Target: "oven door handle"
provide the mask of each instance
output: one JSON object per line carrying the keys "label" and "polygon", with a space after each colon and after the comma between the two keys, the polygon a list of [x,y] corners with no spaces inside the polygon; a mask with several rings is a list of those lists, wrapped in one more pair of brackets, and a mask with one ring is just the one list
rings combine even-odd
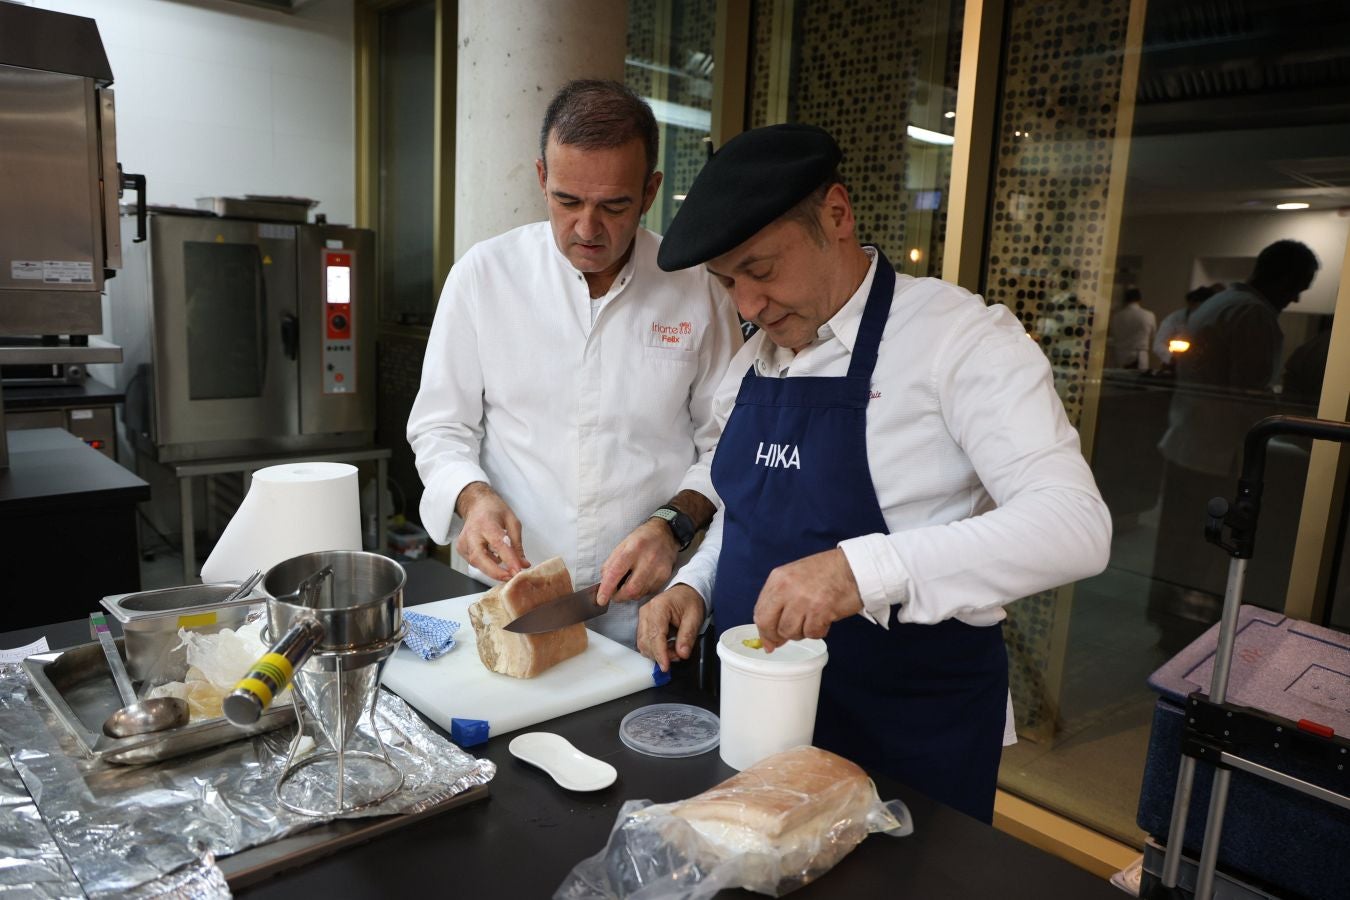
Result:
{"label": "oven door handle", "polygon": [[294,362],[298,355],[298,347],[299,325],[297,315],[288,312],[281,317],[281,338],[285,355]]}

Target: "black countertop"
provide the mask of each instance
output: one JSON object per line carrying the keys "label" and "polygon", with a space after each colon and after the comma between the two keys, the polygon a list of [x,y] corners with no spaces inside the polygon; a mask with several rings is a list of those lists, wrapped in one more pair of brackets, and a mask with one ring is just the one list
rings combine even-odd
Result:
{"label": "black countertop", "polygon": [[102,505],[128,505],[150,498],[149,484],[69,432],[55,428],[8,431],[9,469],[0,472],[0,517],[14,514],[75,512]]}
{"label": "black countertop", "polygon": [[[560,734],[580,749],[616,766],[618,782],[604,790],[582,794],[561,789],[544,773],[513,758],[506,747],[515,733],[498,736],[471,751],[498,764],[487,799],[470,803],[239,890],[235,895],[250,898],[436,896],[527,898],[551,896],[576,863],[603,848],[621,805],[630,798],[666,802],[694,795],[734,774],[713,751],[688,759],[654,759],[626,748],[618,737],[619,722],[628,711],[656,702],[688,702],[716,709],[716,699],[698,690],[688,665],[671,683],[531,727]],[[882,799],[900,798],[910,806],[916,833],[903,839],[872,835],[824,877],[791,895],[803,898],[1028,898],[1117,898],[1121,894],[1108,882],[881,776],[875,780]],[[409,577],[405,600],[409,605],[471,593],[483,587],[434,561],[407,563]],[[0,634],[0,647],[20,646],[45,633],[53,647],[87,641],[87,622],[79,621]],[[725,896],[757,896],[735,890]]]}

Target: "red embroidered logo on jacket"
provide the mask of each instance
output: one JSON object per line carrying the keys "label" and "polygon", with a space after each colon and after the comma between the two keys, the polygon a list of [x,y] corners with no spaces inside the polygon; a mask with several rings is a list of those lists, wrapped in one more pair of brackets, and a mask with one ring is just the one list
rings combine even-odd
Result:
{"label": "red embroidered logo on jacket", "polygon": [[653,321],[650,326],[647,343],[648,346],[687,350],[693,349],[693,327],[691,322],[687,321],[671,324]]}

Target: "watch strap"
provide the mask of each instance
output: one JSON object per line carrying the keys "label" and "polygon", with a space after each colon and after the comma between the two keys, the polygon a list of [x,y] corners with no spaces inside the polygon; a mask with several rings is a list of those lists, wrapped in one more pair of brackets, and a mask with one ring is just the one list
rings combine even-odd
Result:
{"label": "watch strap", "polygon": [[666,505],[661,507],[653,513],[651,517],[664,521],[670,529],[680,551],[687,549],[695,537],[697,530],[690,516],[674,507]]}

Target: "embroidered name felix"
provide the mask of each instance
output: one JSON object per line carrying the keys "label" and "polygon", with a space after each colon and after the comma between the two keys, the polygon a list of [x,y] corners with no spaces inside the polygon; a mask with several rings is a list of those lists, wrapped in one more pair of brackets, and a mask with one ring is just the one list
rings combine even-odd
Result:
{"label": "embroidered name felix", "polygon": [[777,444],[771,443],[767,445],[760,441],[756,454],[755,464],[773,468],[792,468],[801,469],[799,451],[797,445]]}

